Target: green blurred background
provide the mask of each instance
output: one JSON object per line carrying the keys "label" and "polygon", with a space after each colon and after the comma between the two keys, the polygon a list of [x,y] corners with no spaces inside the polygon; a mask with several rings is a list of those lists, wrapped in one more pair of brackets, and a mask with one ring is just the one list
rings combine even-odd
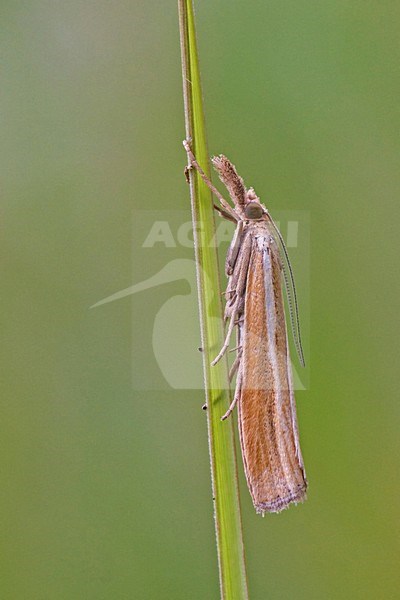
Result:
{"label": "green blurred background", "polygon": [[[68,2],[2,2],[2,172],[3,176],[2,365],[1,471],[2,565],[0,596],[6,600],[218,599],[218,586],[205,419],[201,391],[174,390],[163,382],[150,345],[154,316],[168,298],[190,293],[186,282],[176,281],[89,311],[93,303],[156,273],[169,258],[192,258],[192,249],[174,248],[151,257],[132,251],[146,235],[142,219],[131,225],[136,210],[188,211],[188,192],[182,173],[185,159],[181,144],[184,133],[176,2]],[[253,184],[271,210],[310,211],[310,284],[300,261],[294,257],[301,304],[310,302],[305,328],[309,388],[297,394],[302,445],[310,484],[308,503],[277,516],[256,517],[239,466],[250,593],[251,599],[390,599],[399,597],[399,465],[398,323],[399,114],[399,4],[394,2],[283,0],[244,2],[202,0],[197,3],[197,22],[210,153],[224,152],[233,159],[248,184]],[[154,375],[154,390],[135,384],[138,363]],[[190,332],[191,345],[198,346],[198,338]]]}

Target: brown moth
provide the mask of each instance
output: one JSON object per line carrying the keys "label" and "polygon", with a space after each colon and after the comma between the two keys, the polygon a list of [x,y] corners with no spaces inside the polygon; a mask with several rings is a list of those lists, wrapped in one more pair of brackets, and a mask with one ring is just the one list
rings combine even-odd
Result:
{"label": "brown moth", "polygon": [[237,325],[237,355],[230,372],[230,380],[236,373],[236,386],[233,400],[223,419],[228,418],[237,403],[240,441],[246,480],[257,513],[277,512],[306,499],[307,481],[300,446],[281,283],[283,278],[288,296],[289,311],[295,345],[301,364],[304,366],[293,274],[283,238],[264,205],[260,201],[253,188],[247,189],[232,163],[223,154],[213,158],[212,163],[229,194],[234,206],[230,205],[212,184],[196,161],[188,141],[184,141],[190,168],[195,168],[221,204],[215,207],[221,216],[236,223],[236,230],[226,257],[225,271],[229,279],[226,293],[225,319],[228,323],[226,339],[213,364],[219,361],[228,348],[233,330]]}

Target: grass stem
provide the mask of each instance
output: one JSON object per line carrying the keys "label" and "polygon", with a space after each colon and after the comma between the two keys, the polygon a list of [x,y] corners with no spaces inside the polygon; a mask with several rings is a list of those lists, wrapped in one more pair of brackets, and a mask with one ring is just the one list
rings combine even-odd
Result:
{"label": "grass stem", "polygon": [[[191,170],[189,174],[195,248],[201,333],[202,341],[204,375],[207,409],[208,433],[217,548],[221,596],[225,600],[244,600],[248,598],[237,476],[232,418],[220,422],[230,403],[227,356],[212,368],[211,363],[224,342],[223,323],[221,317],[222,312],[217,249],[212,242],[215,238],[215,225],[212,195],[196,171]],[[179,14],[186,138],[191,140],[191,145],[196,157],[206,174],[210,177],[210,171],[207,147],[193,6],[192,0],[178,0]]]}

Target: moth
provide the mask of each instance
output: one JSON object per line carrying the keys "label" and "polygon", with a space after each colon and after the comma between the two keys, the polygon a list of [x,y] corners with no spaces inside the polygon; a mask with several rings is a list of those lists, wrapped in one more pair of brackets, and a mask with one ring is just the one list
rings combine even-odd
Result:
{"label": "moth", "polygon": [[216,364],[228,350],[233,330],[237,332],[236,356],[229,374],[231,381],[236,373],[236,384],[233,400],[222,420],[226,419],[237,404],[239,435],[244,468],[250,494],[257,513],[280,512],[291,504],[306,500],[307,480],[300,445],[282,289],[282,281],[287,291],[289,314],[296,349],[300,362],[304,367],[304,356],[301,341],[296,292],[293,274],[284,240],[268,211],[252,188],[247,189],[233,164],[223,154],[212,158],[212,163],[230,196],[233,206],[224,199],[198,164],[189,143],[186,139],[183,143],[188,156],[188,169],[195,168],[221,204],[214,206],[221,216],[235,223],[236,229],[226,257],[225,270],[228,280],[224,317],[228,327],[225,342],[212,364]]}

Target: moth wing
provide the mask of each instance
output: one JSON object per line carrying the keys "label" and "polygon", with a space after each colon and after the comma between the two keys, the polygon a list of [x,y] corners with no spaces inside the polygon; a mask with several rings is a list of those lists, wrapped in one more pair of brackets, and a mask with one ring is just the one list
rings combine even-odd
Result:
{"label": "moth wing", "polygon": [[251,495],[257,512],[279,512],[291,503],[304,500],[307,485],[299,443],[297,424],[283,304],[279,255],[268,242],[266,237],[260,245],[260,238],[254,238],[250,259],[246,287],[243,330],[241,372],[241,387],[238,405],[239,433],[246,476]]}

